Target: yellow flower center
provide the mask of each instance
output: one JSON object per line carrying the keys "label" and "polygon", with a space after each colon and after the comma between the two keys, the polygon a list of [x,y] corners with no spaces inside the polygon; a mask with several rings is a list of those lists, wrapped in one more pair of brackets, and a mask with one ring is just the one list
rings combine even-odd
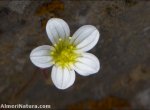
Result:
{"label": "yellow flower center", "polygon": [[76,46],[70,42],[71,37],[68,38],[70,39],[59,39],[58,43],[54,45],[54,50],[52,50],[50,54],[52,57],[55,64],[63,68],[65,67],[70,68],[70,66],[76,62],[78,57],[79,57],[79,54],[74,50],[76,50]]}

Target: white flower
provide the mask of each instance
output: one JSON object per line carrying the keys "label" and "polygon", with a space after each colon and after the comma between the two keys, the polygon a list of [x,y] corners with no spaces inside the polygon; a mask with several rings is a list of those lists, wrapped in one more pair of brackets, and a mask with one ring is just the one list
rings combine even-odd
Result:
{"label": "white flower", "polygon": [[99,32],[94,26],[90,25],[85,25],[81,27],[74,33],[72,37],[70,37],[70,30],[68,25],[64,20],[57,18],[52,18],[47,22],[46,29],[47,34],[50,40],[53,44],[55,46],[43,45],[38,47],[32,50],[31,55],[30,53],[30,58],[33,64],[41,68],[47,68],[52,66],[53,64],[52,70],[51,77],[54,84],[57,88],[61,89],[65,89],[69,87],[74,84],[75,78],[75,71],[81,75],[86,76],[93,74],[98,72],[100,68],[100,64],[98,58],[94,55],[90,53],[87,53],[87,51],[93,48],[97,43],[100,35]]}

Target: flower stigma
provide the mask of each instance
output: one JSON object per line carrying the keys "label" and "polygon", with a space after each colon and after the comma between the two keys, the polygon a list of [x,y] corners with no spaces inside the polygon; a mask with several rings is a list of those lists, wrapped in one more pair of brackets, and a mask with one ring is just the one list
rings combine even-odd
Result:
{"label": "flower stigma", "polygon": [[50,52],[50,56],[51,55],[53,60],[55,64],[63,68],[65,68],[65,67],[70,69],[72,64],[76,63],[77,59],[80,55],[80,54],[75,51],[77,50],[75,45],[70,42],[71,38],[70,36],[69,39],[63,39],[59,38],[58,43],[54,45],[54,49]]}

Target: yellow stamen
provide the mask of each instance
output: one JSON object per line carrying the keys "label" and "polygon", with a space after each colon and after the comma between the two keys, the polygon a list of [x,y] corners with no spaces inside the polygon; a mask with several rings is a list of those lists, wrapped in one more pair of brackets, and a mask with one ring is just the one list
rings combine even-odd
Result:
{"label": "yellow stamen", "polygon": [[52,55],[55,53],[53,51],[49,53]]}
{"label": "yellow stamen", "polygon": [[61,37],[60,39],[59,37],[59,41],[62,41]]}
{"label": "yellow stamen", "polygon": [[76,46],[71,43],[70,43],[69,39],[59,39],[59,41],[56,46],[56,44],[54,44],[55,48],[55,49],[51,51],[53,52],[50,52],[51,57],[52,55],[53,60],[55,63],[57,65],[63,68],[65,67],[69,68],[71,67],[70,65],[74,64],[79,56],[79,54],[75,52],[76,48]]}

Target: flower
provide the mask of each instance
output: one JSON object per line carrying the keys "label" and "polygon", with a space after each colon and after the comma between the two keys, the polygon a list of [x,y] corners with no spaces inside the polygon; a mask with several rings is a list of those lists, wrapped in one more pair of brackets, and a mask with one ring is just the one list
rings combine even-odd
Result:
{"label": "flower", "polygon": [[97,43],[100,35],[98,30],[94,26],[90,25],[85,25],[81,27],[74,33],[72,37],[70,37],[70,30],[68,25],[64,20],[57,18],[52,18],[47,22],[46,26],[46,30],[48,37],[54,46],[44,45],[38,47],[32,50],[30,57],[31,62],[36,66],[40,68],[47,68],[52,66],[53,64],[51,76],[53,84],[59,89],[66,89],[71,86],[72,86],[75,80],[75,71],[79,74],[83,76],[87,76],[98,72],[100,68],[100,64],[98,58],[94,55],[90,53],[87,53],[87,51],[93,48]]}

